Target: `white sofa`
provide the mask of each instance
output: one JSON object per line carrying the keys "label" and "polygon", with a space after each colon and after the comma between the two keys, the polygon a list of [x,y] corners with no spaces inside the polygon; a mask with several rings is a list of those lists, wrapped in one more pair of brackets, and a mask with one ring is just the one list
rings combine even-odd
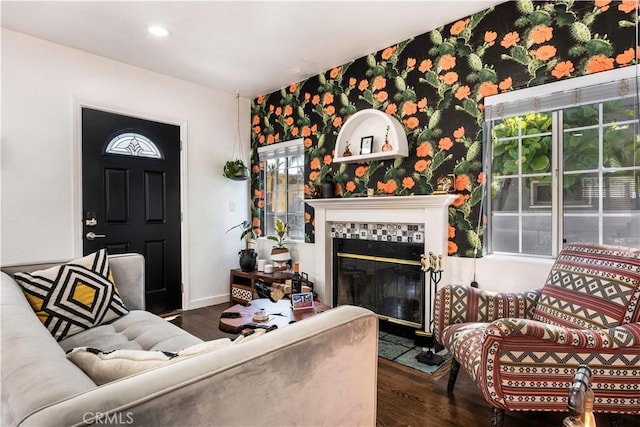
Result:
{"label": "white sofa", "polygon": [[109,261],[117,287],[130,312],[109,324],[95,327],[57,342],[38,319],[12,276],[15,272],[40,270],[50,265],[24,265],[1,268],[1,397],[3,426],[60,426],[97,424],[112,425],[186,426],[193,425],[249,426],[325,425],[338,426],[375,425],[376,413],[377,349],[377,318],[372,312],[358,307],[342,306],[239,345],[233,345],[98,386],[64,354],[74,347],[89,346],[104,350],[131,349],[177,351],[202,341],[172,324],[144,310],[144,258],[135,254],[109,256]]}

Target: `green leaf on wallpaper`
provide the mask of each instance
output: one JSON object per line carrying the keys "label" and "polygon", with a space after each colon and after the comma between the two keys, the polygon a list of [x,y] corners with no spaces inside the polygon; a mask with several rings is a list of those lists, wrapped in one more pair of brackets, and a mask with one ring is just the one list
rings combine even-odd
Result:
{"label": "green leaf on wallpaper", "polygon": [[[467,75],[466,80],[467,82],[472,83],[479,81],[479,75],[476,73],[471,73]],[[504,57],[501,59],[510,59],[512,58],[507,55],[502,55],[507,57],[509,58],[504,58]]]}
{"label": "green leaf on wallpaper", "polygon": [[447,54],[451,54],[451,55],[455,54],[455,46],[450,42],[447,41],[442,43],[439,47],[439,52],[443,55]]}
{"label": "green leaf on wallpaper", "polygon": [[302,106],[298,106],[297,111],[297,113],[300,118],[305,117],[305,112],[303,107]]}
{"label": "green leaf on wallpaper", "polygon": [[468,172],[469,168],[470,162],[469,162],[465,160],[461,160],[454,168],[453,173],[457,175],[458,174],[462,174]]}
{"label": "green leaf on wallpaper", "polygon": [[428,128],[431,129],[435,128],[439,122],[440,120],[440,110],[436,110],[431,116],[428,123]]}
{"label": "green leaf on wallpaper", "polygon": [[590,26],[592,25],[598,12],[594,13],[587,13],[583,16],[582,21],[585,25]]}
{"label": "green leaf on wallpaper", "polygon": [[574,57],[581,56],[587,52],[587,48],[583,45],[582,44],[578,45],[575,45],[570,48],[568,52],[570,56]]}
{"label": "green leaf on wallpaper", "polygon": [[584,23],[580,22],[574,22],[571,27],[571,33],[573,37],[576,41],[583,42],[588,42],[591,38],[591,34],[590,30]]}
{"label": "green leaf on wallpaper", "polygon": [[635,27],[635,23],[625,20],[620,20],[619,22],[618,20],[618,25],[620,28],[631,27]]}
{"label": "green leaf on wallpaper", "polygon": [[456,217],[455,224],[455,228],[459,231],[467,231],[472,229],[472,225],[471,225],[470,221],[467,220],[464,215],[464,211],[459,210],[455,213]]}
{"label": "green leaf on wallpaper", "polygon": [[419,80],[424,81],[430,85],[436,88],[438,88],[439,84],[439,80],[437,74],[433,71],[428,71],[425,75],[425,80],[421,79]]}
{"label": "green leaf on wallpaper", "polygon": [[402,164],[404,159],[401,157],[396,157],[394,161],[394,163],[393,167],[395,168],[399,168]]}
{"label": "green leaf on wallpaper", "polygon": [[603,55],[609,57],[612,53],[612,48],[611,44],[607,41],[600,39],[591,39],[586,44],[587,50],[590,55]]}
{"label": "green leaf on wallpaper", "polygon": [[469,23],[468,28],[472,30],[488,15],[494,11],[495,7],[493,6],[483,10],[472,15],[470,25]]}
{"label": "green leaf on wallpaper", "polygon": [[363,93],[360,97],[360,99],[362,99],[371,105],[375,104],[374,103],[372,92],[368,89],[363,92]]}
{"label": "green leaf on wallpaper", "polygon": [[383,179],[385,181],[396,178],[396,177],[400,176],[397,169],[393,168],[388,168],[385,173]]}
{"label": "green leaf on wallpaper", "polygon": [[[468,199],[459,207],[458,206],[458,210],[463,213],[464,217],[464,218],[468,218],[470,216],[472,207],[471,206]],[[470,223],[469,226],[471,227]]]}
{"label": "green leaf on wallpaper", "polygon": [[[468,55],[472,53],[472,50],[470,46],[466,43],[468,39],[468,37],[466,38],[458,38],[457,41],[458,46],[457,49],[457,56],[459,56],[463,57]],[[464,31],[469,31],[470,33],[470,28],[468,28]]]}
{"label": "green leaf on wallpaper", "polygon": [[443,42],[443,38],[441,32],[437,29],[430,31],[430,36],[431,40],[435,45],[439,45]]}
{"label": "green leaf on wallpaper", "polygon": [[514,23],[515,27],[520,28],[522,28],[528,26],[530,23],[528,17],[524,16],[517,18],[516,21]]}
{"label": "green leaf on wallpaper", "polygon": [[528,65],[527,67],[529,72],[532,77],[536,77],[536,73],[540,68],[544,67],[544,63],[538,60],[532,60]]}
{"label": "green leaf on wallpaper", "polygon": [[529,16],[532,25],[539,25],[543,24],[546,25],[550,25],[551,23],[551,16],[545,11],[541,10],[537,10],[532,13]]}
{"label": "green leaf on wallpaper", "polygon": [[438,151],[433,157],[433,159],[431,167],[432,170],[436,170],[446,161],[452,158],[454,156],[451,154],[447,155],[445,151]]}
{"label": "green leaf on wallpaper", "polygon": [[484,187],[482,185],[478,185],[480,186],[477,186],[473,189],[470,197],[469,202],[471,206],[474,206],[482,200],[483,191]]}
{"label": "green leaf on wallpaper", "polygon": [[479,116],[480,112],[477,106],[476,102],[469,98],[468,98],[463,101],[463,106],[464,110],[474,117]]}
{"label": "green leaf on wallpaper", "polygon": [[428,56],[432,57],[440,55],[439,54],[439,47],[434,45],[435,46],[430,47],[428,51]]}
{"label": "green leaf on wallpaper", "polygon": [[[438,103],[438,109],[441,110],[445,110],[449,108],[452,100],[453,94],[454,92],[454,88],[446,88],[441,95],[441,99]],[[457,85],[456,87],[455,89],[457,89]]]}
{"label": "green leaf on wallpaper", "polygon": [[366,57],[366,61],[368,66],[372,68],[373,67],[377,64],[377,62],[375,56],[372,54],[368,54]]}
{"label": "green leaf on wallpaper", "polygon": [[474,53],[470,53],[467,58],[467,61],[471,69],[477,71],[482,70],[483,66],[482,60],[478,55]]}
{"label": "green leaf on wallpaper", "polygon": [[343,91],[340,95],[340,100],[342,105],[344,106],[348,106],[349,104],[349,100],[347,94],[346,95]]}
{"label": "green leaf on wallpaper", "polygon": [[323,132],[318,138],[317,147],[320,148],[324,146],[325,139],[325,135]]}
{"label": "green leaf on wallpaper", "polygon": [[516,4],[517,8],[520,12],[528,14],[533,12],[534,10],[534,6],[532,0],[518,0]]}
{"label": "green leaf on wallpaper", "polygon": [[405,89],[402,93],[404,99],[408,101],[417,101],[417,97],[415,91],[411,89]]}
{"label": "green leaf on wallpaper", "polygon": [[430,137],[431,139],[432,132],[430,129],[426,128],[417,136],[417,139],[418,143],[421,143],[425,141],[429,141]]}
{"label": "green leaf on wallpaper", "polygon": [[468,149],[467,154],[467,159],[469,160],[473,160],[479,155],[481,150],[481,146],[480,141],[474,141]]}
{"label": "green leaf on wallpaper", "polygon": [[[556,22],[557,22],[559,26],[568,26],[573,24],[576,20],[576,15],[572,12],[567,12],[566,10],[557,8],[556,11]],[[559,5],[556,7],[561,6],[565,6],[563,5]]]}
{"label": "green leaf on wallpaper", "polygon": [[491,82],[495,83],[497,79],[497,76],[495,71],[489,68],[486,67],[481,70],[478,73],[480,77],[480,79],[484,82]]}
{"label": "green leaf on wallpaper", "polygon": [[482,246],[482,241],[479,237],[476,232],[472,230],[468,230],[467,233],[467,239],[471,245],[473,249],[480,249]]}
{"label": "green leaf on wallpaper", "polygon": [[524,65],[527,65],[530,59],[526,49],[522,46],[516,45],[511,48],[510,52],[513,59],[518,62]]}

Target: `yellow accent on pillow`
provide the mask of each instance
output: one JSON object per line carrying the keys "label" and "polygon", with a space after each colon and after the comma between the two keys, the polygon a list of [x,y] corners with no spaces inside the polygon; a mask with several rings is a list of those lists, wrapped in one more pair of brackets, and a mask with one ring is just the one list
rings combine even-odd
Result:
{"label": "yellow accent on pillow", "polygon": [[78,302],[88,307],[92,306],[95,300],[96,294],[96,289],[93,288],[81,282],[76,284],[73,294],[73,299]]}

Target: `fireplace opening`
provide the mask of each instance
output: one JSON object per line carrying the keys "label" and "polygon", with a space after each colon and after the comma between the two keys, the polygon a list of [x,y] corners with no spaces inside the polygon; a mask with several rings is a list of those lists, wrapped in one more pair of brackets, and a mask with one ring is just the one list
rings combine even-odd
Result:
{"label": "fireplace opening", "polygon": [[367,308],[378,314],[381,319],[406,328],[416,330],[423,329],[425,313],[424,307],[425,275],[421,268],[420,257],[424,252],[423,244],[414,243],[333,238],[333,284],[334,306],[348,304]]}

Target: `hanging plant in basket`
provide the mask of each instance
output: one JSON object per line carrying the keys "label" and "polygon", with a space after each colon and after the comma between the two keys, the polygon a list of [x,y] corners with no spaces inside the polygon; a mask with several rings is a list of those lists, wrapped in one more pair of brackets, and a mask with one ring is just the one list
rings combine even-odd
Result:
{"label": "hanging plant in basket", "polygon": [[234,180],[241,181],[247,180],[249,177],[249,171],[243,160],[239,159],[235,160],[231,160],[226,162],[224,166],[223,175],[227,178]]}
{"label": "hanging plant in basket", "polygon": [[239,90],[236,95],[237,105],[237,123],[236,136],[232,155],[235,157],[235,160],[230,160],[225,163],[223,171],[223,176],[232,180],[241,181],[246,181],[249,177],[249,169],[246,165],[243,159],[243,151],[242,142],[240,136],[240,111]]}

